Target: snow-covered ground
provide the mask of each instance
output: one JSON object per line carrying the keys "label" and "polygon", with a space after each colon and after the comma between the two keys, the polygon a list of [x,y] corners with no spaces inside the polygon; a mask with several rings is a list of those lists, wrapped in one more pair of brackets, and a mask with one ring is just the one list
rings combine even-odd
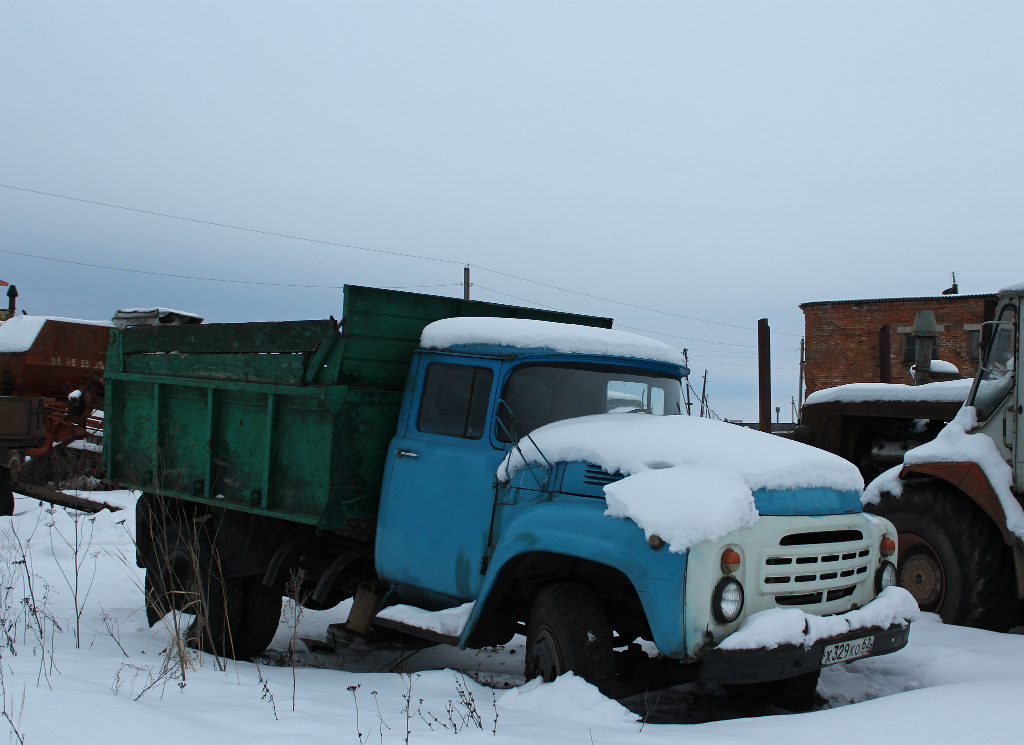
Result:
{"label": "snow-covered ground", "polygon": [[[576,744],[637,742],[796,743],[930,742],[934,743],[1011,742],[1024,730],[1024,636],[945,626],[931,615],[913,625],[909,647],[895,654],[826,668],[818,690],[824,701],[818,710],[802,715],[768,711],[753,719],[729,710],[718,687],[692,684],[627,700],[631,710],[570,675],[546,686],[522,679],[523,639],[497,649],[464,652],[443,646],[417,651],[390,649],[355,650],[334,654],[303,653],[297,669],[279,666],[292,635],[287,623],[283,624],[263,665],[230,662],[221,670],[210,656],[198,656],[183,678],[159,678],[168,636],[163,627],[147,628],[129,529],[133,528],[132,494],[106,491],[103,496],[130,509],[80,518],[77,527],[86,540],[78,554],[80,569],[80,648],[76,648],[74,585],[75,514],[59,509],[50,514],[34,500],[18,498],[15,517],[3,525],[2,603],[9,642],[1,651],[4,702],[0,733],[10,730],[9,716],[26,743],[216,743],[243,742],[419,743],[462,737],[473,741]],[[298,636],[323,637],[329,623],[345,620],[345,608],[302,614]],[[29,596],[25,570],[31,573],[35,612],[22,599]],[[28,545],[23,566],[17,544]]]}

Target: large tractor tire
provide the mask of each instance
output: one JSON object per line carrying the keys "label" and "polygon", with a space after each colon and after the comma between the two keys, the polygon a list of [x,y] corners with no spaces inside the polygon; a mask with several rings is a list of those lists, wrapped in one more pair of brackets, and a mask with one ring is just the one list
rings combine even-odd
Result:
{"label": "large tractor tire", "polygon": [[565,672],[571,671],[594,685],[607,695],[612,695],[616,676],[611,626],[596,593],[585,583],[567,581],[546,586],[538,592],[532,604],[527,629],[525,672],[528,680],[539,676],[549,683]]}
{"label": "large tractor tire", "polygon": [[891,520],[898,531],[897,582],[914,596],[922,610],[938,614],[947,623],[999,631],[1007,630],[1017,624],[1016,583],[1012,555],[998,528],[986,514],[963,493],[942,482],[927,481],[907,484],[901,497],[887,495],[870,510]]}

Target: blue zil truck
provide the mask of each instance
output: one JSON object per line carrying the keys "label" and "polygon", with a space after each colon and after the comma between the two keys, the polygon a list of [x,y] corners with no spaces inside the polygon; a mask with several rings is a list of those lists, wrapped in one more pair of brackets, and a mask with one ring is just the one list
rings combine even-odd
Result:
{"label": "blue zil truck", "polygon": [[[277,628],[284,594],[318,610],[354,598],[345,628],[348,635],[388,634],[473,648],[506,643],[518,633],[526,635],[526,675],[550,680],[571,670],[612,695],[659,682],[704,677],[744,694],[761,689],[783,703],[809,700],[822,665],[895,651],[906,645],[912,612],[892,601],[896,532],[888,521],[862,513],[859,483],[838,489],[833,482],[788,489],[750,488],[747,518],[689,546],[657,533],[658,509],[650,526],[609,512],[608,490],[629,482],[629,469],[561,447],[546,454],[540,434],[571,419],[610,425],[613,451],[616,426],[683,417],[681,381],[689,373],[670,346],[610,329],[612,320],[348,285],[342,320],[131,327],[111,330],[106,372],[105,453],[108,481],[143,492],[136,510],[137,563],[146,570],[146,608],[151,625],[175,611],[193,613],[188,642],[199,649],[244,660],[265,651]],[[760,446],[791,448],[771,461],[776,472],[805,468],[804,452],[853,466],[813,448],[717,423]],[[691,516],[674,514],[677,525],[698,524],[719,498],[712,483]],[[757,632],[783,619],[796,625],[797,637],[771,638]],[[659,440],[685,455],[694,443],[670,435]]]}

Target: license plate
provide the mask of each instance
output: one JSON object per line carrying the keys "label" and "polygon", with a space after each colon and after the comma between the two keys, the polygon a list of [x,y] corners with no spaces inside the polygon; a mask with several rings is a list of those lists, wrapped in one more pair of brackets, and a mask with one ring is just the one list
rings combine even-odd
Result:
{"label": "license plate", "polygon": [[867,637],[830,645],[824,648],[821,665],[825,666],[861,658],[870,654],[874,641],[874,637]]}

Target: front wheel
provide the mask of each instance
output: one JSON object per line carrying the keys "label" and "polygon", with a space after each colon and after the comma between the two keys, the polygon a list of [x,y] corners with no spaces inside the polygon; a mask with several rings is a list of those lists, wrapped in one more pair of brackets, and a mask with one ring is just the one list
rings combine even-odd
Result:
{"label": "front wheel", "polygon": [[594,685],[607,695],[611,695],[615,682],[615,666],[611,627],[597,595],[588,585],[580,582],[561,582],[542,588],[536,596],[531,607],[527,629],[526,661],[526,678],[530,679],[540,676],[548,683],[564,673],[571,671]]}
{"label": "front wheel", "polygon": [[912,594],[922,610],[939,614],[945,623],[1004,631],[1016,624],[1015,603],[1016,591],[1014,570],[1010,553],[997,527],[987,515],[964,494],[942,483],[906,484],[901,497],[885,496],[873,511],[891,520],[896,528],[899,540],[896,582]]}

